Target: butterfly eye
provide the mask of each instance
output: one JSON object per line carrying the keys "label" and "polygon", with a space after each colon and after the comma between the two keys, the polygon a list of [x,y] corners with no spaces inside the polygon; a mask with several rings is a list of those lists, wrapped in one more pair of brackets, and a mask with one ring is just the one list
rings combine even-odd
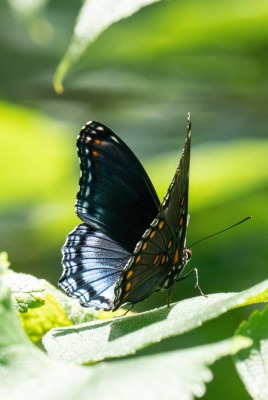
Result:
{"label": "butterfly eye", "polygon": [[185,249],[183,253],[184,253],[185,259],[185,261],[189,261],[190,260],[192,256],[192,252],[191,249],[187,249],[189,248]]}

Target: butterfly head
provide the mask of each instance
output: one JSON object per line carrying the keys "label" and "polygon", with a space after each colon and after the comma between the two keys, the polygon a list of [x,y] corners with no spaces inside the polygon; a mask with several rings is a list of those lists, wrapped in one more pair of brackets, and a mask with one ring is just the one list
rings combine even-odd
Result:
{"label": "butterfly head", "polygon": [[184,248],[183,255],[183,265],[185,266],[187,262],[191,259],[192,255],[192,250],[190,248],[186,248],[185,250]]}

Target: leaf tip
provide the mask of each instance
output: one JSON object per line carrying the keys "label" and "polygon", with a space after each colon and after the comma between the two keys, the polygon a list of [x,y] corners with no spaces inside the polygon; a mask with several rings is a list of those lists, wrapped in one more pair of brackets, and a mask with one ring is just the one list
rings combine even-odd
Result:
{"label": "leaf tip", "polygon": [[68,62],[64,59],[62,61],[57,68],[57,69],[55,73],[53,81],[53,85],[54,89],[57,94],[61,94],[64,92],[63,81],[64,78],[70,66]]}
{"label": "leaf tip", "polygon": [[240,335],[238,335],[234,337],[232,343],[231,341],[231,346],[230,353],[233,355],[237,353],[239,351],[246,348],[250,347],[253,343],[252,339],[251,338]]}

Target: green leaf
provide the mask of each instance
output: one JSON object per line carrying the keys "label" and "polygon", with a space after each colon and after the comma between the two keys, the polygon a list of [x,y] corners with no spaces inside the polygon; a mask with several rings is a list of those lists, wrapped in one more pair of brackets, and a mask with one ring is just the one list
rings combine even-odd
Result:
{"label": "green leaf", "polygon": [[[19,342],[27,343],[27,339],[25,334],[22,330],[18,319],[16,316],[14,308],[11,302],[11,294],[10,289],[6,283],[3,272],[5,271],[6,263],[6,257],[1,252],[0,261],[0,349],[11,345],[15,345]],[[2,379],[2,375],[0,374],[0,375]]]}
{"label": "green leaf", "polygon": [[44,283],[39,279],[29,274],[20,273],[16,273],[10,270],[8,274],[7,273],[5,277],[7,284],[11,290],[13,303],[16,307],[20,313],[26,313],[29,308],[37,308],[45,304],[45,292]]}
{"label": "green leaf", "polygon": [[68,318],[61,304],[53,294],[57,291],[56,289],[52,290],[53,286],[44,280],[39,279],[29,274],[17,273],[8,268],[10,264],[8,261],[7,253],[0,253],[0,274],[1,280],[10,293],[11,299],[11,303],[15,309],[19,312],[21,322],[26,332],[33,342],[41,339],[43,335],[51,329],[55,327],[71,325],[72,323]]}
{"label": "green leaf", "polygon": [[21,322],[26,332],[32,341],[37,341],[41,339],[43,335],[51,329],[55,327],[72,325],[72,322],[68,318],[62,306],[60,301],[58,301],[54,294],[58,290],[44,280],[39,279],[29,274],[17,273],[11,270],[5,270],[2,277],[9,288],[11,293],[12,306],[19,312]]}
{"label": "green leaf", "polygon": [[262,312],[257,310],[252,313],[248,321],[242,323],[236,332],[236,334],[245,336],[252,339],[253,343],[251,347],[238,353],[234,357],[235,364],[238,372],[252,398],[258,400],[268,400],[268,305]]}
{"label": "green leaf", "polygon": [[[97,319],[106,319],[111,316],[111,313],[98,312],[92,309],[82,307],[76,300],[67,296],[45,280],[39,279],[29,274],[17,273],[9,269],[8,254],[4,252],[0,254],[0,269],[6,284],[10,288],[12,303],[19,313],[21,322],[30,339],[35,342],[41,339],[43,335],[53,328],[73,325],[73,323],[78,323],[91,321]],[[117,311],[116,315],[120,316],[125,312],[123,309]]]}
{"label": "green leaf", "polygon": [[[89,367],[79,366],[50,359],[47,355],[30,343],[23,331],[11,302],[10,291],[2,274],[0,274],[0,379],[0,399],[16,400],[22,398],[41,400],[57,400],[61,398],[68,400],[93,398],[97,400],[109,398],[118,400],[127,398],[136,399],[141,393],[146,398],[167,399],[167,390],[170,398],[175,398],[179,392],[180,397],[189,400],[195,395],[202,395],[205,391],[205,383],[212,379],[211,373],[207,366],[211,364],[217,359],[228,354],[233,354],[251,343],[248,339],[239,337],[227,340],[216,344],[162,354],[125,360],[118,362],[103,363]],[[161,379],[155,379],[161,374]]]}
{"label": "green leaf", "polygon": [[100,34],[112,24],[130,16],[143,7],[161,0],[116,0],[116,2],[113,0],[86,0],[83,4],[78,17],[71,42],[67,51],[60,63],[57,69],[54,79],[54,87],[57,93],[62,93],[63,91],[62,81],[72,64],[74,63],[82,56],[88,45],[94,41]]}
{"label": "green leaf", "polygon": [[251,341],[241,337],[237,337],[219,343],[159,354],[141,357],[109,363],[101,363],[91,367],[92,374],[91,379],[91,385],[88,395],[91,394],[93,399],[105,399],[107,398],[116,400],[125,399],[136,399],[141,397],[145,399],[176,399],[193,400],[194,396],[201,397],[205,392],[205,383],[212,381],[212,374],[208,366],[212,364],[218,359],[229,354],[232,354],[242,348],[249,346]]}
{"label": "green leaf", "polygon": [[29,309],[28,312],[20,314],[20,319],[22,324],[30,339],[34,342],[39,340],[51,329],[56,327],[60,327],[72,325],[72,323],[69,319],[61,305],[57,300],[51,293],[47,291],[45,298],[45,303],[43,307],[33,309]]}
{"label": "green leaf", "polygon": [[[91,309],[82,307],[76,300],[67,296],[45,280],[39,279],[29,274],[17,273],[11,270],[7,269],[9,264],[5,253],[0,253],[0,259],[5,272],[4,278],[11,291],[12,304],[17,309],[20,314],[20,319],[23,326],[30,339],[35,342],[39,340],[51,329],[57,327],[64,327],[77,323],[88,322],[97,319],[106,319],[111,316],[111,313],[104,313]],[[116,315],[121,315],[126,311],[119,309]]]}
{"label": "green leaf", "polygon": [[[0,398],[14,400],[21,398],[47,399],[54,400],[61,398],[70,399],[73,397],[64,397],[71,388],[71,384],[74,371],[79,371],[76,375],[76,382],[80,392],[86,378],[88,378],[88,371],[80,367],[69,365],[52,361],[42,352],[33,346],[26,336],[22,328],[11,301],[11,294],[5,278],[1,272],[0,274],[0,374]],[[3,270],[0,262],[0,272]],[[71,394],[75,393],[74,389]]]}
{"label": "green leaf", "polygon": [[8,260],[7,252],[2,252],[0,255],[0,273],[5,280],[6,284],[10,289],[12,297],[12,302],[19,312],[23,313],[27,312],[29,308],[34,308],[42,306],[45,302],[45,290],[44,285],[42,281],[29,274],[17,273],[9,269],[10,264]]}
{"label": "green leaf", "polygon": [[79,303],[76,298],[71,298],[61,291],[57,289],[52,285],[46,282],[46,286],[48,291],[52,294],[63,309],[68,318],[73,324],[77,324],[87,322],[98,319],[102,320],[110,318],[116,316],[120,316],[125,313],[125,309],[118,309],[115,313],[111,312],[97,311],[95,309],[88,307],[82,307]]}
{"label": "green leaf", "polygon": [[231,309],[251,302],[254,296],[255,302],[268,300],[268,280],[257,285],[240,293],[226,293],[209,295],[208,298],[200,297],[185,300],[171,305],[171,310],[166,306],[161,308],[130,316],[120,317],[106,321],[96,321],[62,329],[52,329],[43,339],[43,344],[47,350],[53,357],[67,361],[72,361],[78,363],[89,363],[107,358],[118,357],[133,354],[138,350],[151,344],[156,343],[166,338],[184,333],[200,326],[205,322],[209,320],[217,317]]}

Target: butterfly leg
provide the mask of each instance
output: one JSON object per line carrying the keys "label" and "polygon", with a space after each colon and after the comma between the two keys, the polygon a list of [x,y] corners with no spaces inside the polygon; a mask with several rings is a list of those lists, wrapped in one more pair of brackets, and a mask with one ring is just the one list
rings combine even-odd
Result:
{"label": "butterfly leg", "polygon": [[127,313],[133,308],[134,304],[131,304],[130,308],[126,310],[127,311],[123,314],[122,315],[122,316],[126,316]]}
{"label": "butterfly leg", "polygon": [[196,279],[195,288],[197,288],[202,296],[207,297],[209,297],[203,293],[199,285],[198,275],[198,271],[197,268],[194,268],[186,274],[180,277],[175,281],[178,281],[183,280],[190,276],[191,274],[195,273]]}
{"label": "butterfly leg", "polygon": [[134,304],[132,304],[129,309],[126,310],[122,308],[122,310],[126,311],[121,315],[117,315],[112,318],[115,319],[116,319],[126,316],[129,311],[133,308]]}
{"label": "butterfly leg", "polygon": [[168,293],[167,306],[170,310],[171,306],[170,308],[171,301],[171,295],[173,287],[173,283],[168,289]]}

